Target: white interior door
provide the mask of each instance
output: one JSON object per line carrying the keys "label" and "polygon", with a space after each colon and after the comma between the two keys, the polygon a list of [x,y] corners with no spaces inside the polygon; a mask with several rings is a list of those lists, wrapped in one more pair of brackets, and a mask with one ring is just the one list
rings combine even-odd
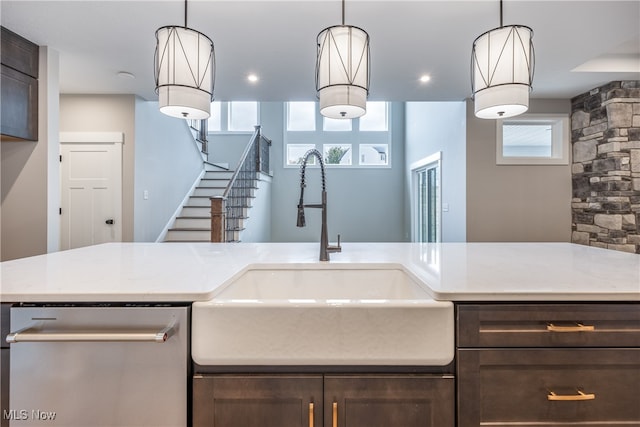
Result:
{"label": "white interior door", "polygon": [[122,216],[121,212],[122,184],[122,133],[61,133],[61,249],[63,250],[109,242],[121,241],[122,233]]}

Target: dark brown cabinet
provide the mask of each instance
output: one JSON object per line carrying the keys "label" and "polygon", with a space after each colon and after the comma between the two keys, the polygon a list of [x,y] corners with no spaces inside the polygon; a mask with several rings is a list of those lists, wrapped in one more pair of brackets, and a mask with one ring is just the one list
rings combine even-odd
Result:
{"label": "dark brown cabinet", "polygon": [[0,306],[0,414],[2,414],[0,418],[0,427],[9,427],[9,421],[3,414],[10,409],[9,400],[9,372],[10,352],[9,345],[6,341],[6,337],[10,332],[10,310],[11,304],[3,303]]}
{"label": "dark brown cabinet", "polygon": [[640,426],[640,345],[640,304],[462,304],[458,306],[457,393],[458,426],[467,427],[484,425],[503,426],[563,426],[586,425],[600,427],[622,425]]}
{"label": "dark brown cabinet", "polygon": [[407,375],[325,376],[324,427],[387,427],[392,426],[415,427],[446,427],[455,425],[455,384],[453,376]]}
{"label": "dark brown cabinet", "polygon": [[39,47],[18,35],[2,27],[1,38],[1,61],[2,65],[0,77],[1,95],[0,101],[1,117],[0,129],[3,140],[21,139],[34,141],[38,139],[38,79]]}
{"label": "dark brown cabinet", "polygon": [[319,375],[198,375],[194,376],[193,411],[193,427],[296,427],[387,427],[391,426],[416,427],[454,427],[455,384],[453,376],[421,374],[401,375]]}

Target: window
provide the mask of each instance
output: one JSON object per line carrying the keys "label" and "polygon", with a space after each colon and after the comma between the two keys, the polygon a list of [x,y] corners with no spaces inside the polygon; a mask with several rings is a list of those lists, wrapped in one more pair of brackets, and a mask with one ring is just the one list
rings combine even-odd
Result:
{"label": "window", "polygon": [[323,131],[352,131],[352,119],[335,119],[331,118],[323,117]]}
{"label": "window", "polygon": [[229,102],[228,127],[228,131],[254,131],[254,126],[258,124],[258,102]]}
{"label": "window", "polygon": [[[315,148],[315,144],[287,144],[287,166],[294,166],[301,165],[305,154],[308,151]],[[308,160],[307,165],[316,165],[316,160],[315,156],[311,156]]]}
{"label": "window", "polygon": [[380,166],[389,164],[388,151],[388,144],[359,144],[360,160],[360,165],[371,166]]}
{"label": "window", "polygon": [[221,101],[215,101],[211,103],[211,115],[208,120],[208,124],[207,131],[210,132],[217,132],[221,131]]}
{"label": "window", "polygon": [[330,165],[352,165],[352,150],[350,144],[323,144],[323,155],[325,164]]}
{"label": "window", "polygon": [[390,168],[392,164],[391,154],[392,148],[391,116],[393,112],[391,102],[367,102],[367,115],[354,119],[332,119],[321,116],[317,102],[288,102],[283,107],[283,137],[284,149],[282,154],[284,167],[298,167],[298,159],[310,148],[315,148],[322,154],[326,164],[331,167],[352,168]]}
{"label": "window", "polygon": [[289,102],[287,110],[287,131],[316,131],[316,102]]}
{"label": "window", "polygon": [[246,101],[240,102],[225,102],[215,101],[211,103],[211,115],[208,121],[208,132],[253,132],[255,125],[259,124],[259,118],[258,116],[259,106],[258,102],[253,101],[247,102]]}
{"label": "window", "polygon": [[388,131],[387,108],[387,102],[367,102],[366,106],[367,110],[366,114],[359,119],[359,131]]}
{"label": "window", "polygon": [[567,115],[548,115],[524,114],[516,117],[497,121],[497,144],[496,161],[498,165],[537,164],[568,164],[569,148],[569,119]]}

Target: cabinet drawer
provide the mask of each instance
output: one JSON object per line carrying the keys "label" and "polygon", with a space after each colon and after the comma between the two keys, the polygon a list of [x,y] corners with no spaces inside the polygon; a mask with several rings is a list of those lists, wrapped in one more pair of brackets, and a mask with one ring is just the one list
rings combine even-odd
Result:
{"label": "cabinet drawer", "polygon": [[640,304],[508,304],[504,305],[490,304],[460,304],[457,310],[458,347],[640,347]]}
{"label": "cabinet drawer", "polygon": [[504,349],[500,350],[464,349],[458,351],[458,415],[459,427],[486,425],[500,426],[543,425],[565,426],[586,425],[594,427],[625,425],[640,426],[640,349],[532,349],[526,350]]}

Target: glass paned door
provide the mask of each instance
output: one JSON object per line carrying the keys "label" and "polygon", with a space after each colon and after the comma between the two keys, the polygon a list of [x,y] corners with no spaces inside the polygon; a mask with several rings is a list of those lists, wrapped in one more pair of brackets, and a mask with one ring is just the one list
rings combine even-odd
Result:
{"label": "glass paned door", "polygon": [[416,226],[416,240],[419,242],[436,242],[440,241],[439,230],[439,223],[440,219],[439,210],[439,163],[434,163],[423,168],[416,170]]}

